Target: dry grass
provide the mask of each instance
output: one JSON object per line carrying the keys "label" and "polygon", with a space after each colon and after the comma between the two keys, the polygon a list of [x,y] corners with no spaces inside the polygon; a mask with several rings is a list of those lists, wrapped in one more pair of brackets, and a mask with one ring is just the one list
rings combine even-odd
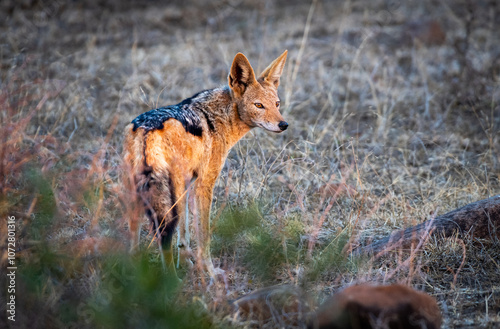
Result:
{"label": "dry grass", "polygon": [[[466,204],[499,193],[500,61],[498,4],[490,1],[424,1],[413,3],[382,1],[212,1],[176,1],[166,6],[152,2],[106,2],[97,7],[88,3],[34,1],[2,1],[0,13],[1,120],[0,213],[2,220],[13,214],[18,218],[19,257],[26,270],[17,279],[26,298],[19,296],[19,325],[27,327],[35,318],[39,327],[57,327],[69,319],[77,326],[151,327],[168,320],[150,310],[136,305],[155,291],[138,289],[154,279],[129,260],[101,255],[105,249],[120,250],[128,246],[124,217],[138,215],[120,181],[122,128],[137,115],[153,107],[176,103],[200,90],[224,84],[233,55],[242,50],[258,70],[287,48],[290,56],[280,86],[284,115],[291,127],[278,137],[255,129],[231,151],[214,193],[214,259],[226,272],[222,281],[211,285],[195,270],[183,269],[184,285],[179,289],[168,285],[158,291],[174,294],[189,315],[210,327],[250,325],[231,316],[226,302],[265,285],[283,283],[305,286],[317,303],[344,285],[354,282],[402,282],[424,290],[437,298],[444,315],[444,327],[495,327],[500,321],[500,250],[497,242],[459,240],[429,241],[418,253],[397,253],[379,260],[353,260],[346,257],[348,248],[385,236],[395,229],[406,227]],[[136,293],[102,296],[107,274],[114,265],[134,273],[122,283]],[[145,253],[154,274],[159,266],[154,251]],[[157,311],[180,316],[167,300]],[[135,314],[127,322],[118,318],[122,314]],[[115,304],[117,299],[128,301],[131,305]],[[429,28],[437,21],[442,31]],[[228,230],[235,222],[238,229]],[[33,311],[42,304],[42,312]]]}

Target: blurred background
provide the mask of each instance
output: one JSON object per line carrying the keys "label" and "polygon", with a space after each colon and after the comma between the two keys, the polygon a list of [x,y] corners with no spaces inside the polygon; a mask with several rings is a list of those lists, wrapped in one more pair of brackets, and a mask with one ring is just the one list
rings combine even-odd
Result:
{"label": "blurred background", "polygon": [[[18,276],[20,326],[39,327],[152,327],[166,325],[171,318],[180,327],[245,327],[243,319],[228,320],[227,301],[266,285],[284,283],[307,286],[317,304],[339,288],[353,282],[402,282],[426,291],[437,298],[445,318],[444,327],[492,328],[500,322],[499,257],[497,241],[480,242],[447,239],[444,243],[432,241],[410,262],[397,255],[384,260],[355,262],[346,256],[351,249],[453,209],[499,193],[500,61],[500,6],[495,0],[351,1],[253,1],[247,0],[121,1],[0,1],[1,183],[0,217],[17,216],[20,261],[25,265]],[[157,254],[148,248],[140,261],[108,255],[108,250],[123,251],[128,248],[126,218],[141,211],[130,207],[130,196],[120,183],[123,128],[139,114],[153,108],[177,103],[201,90],[224,85],[234,54],[243,52],[258,72],[286,49],[290,52],[279,89],[283,114],[290,127],[284,134],[272,135],[261,130],[252,131],[232,149],[214,192],[213,215],[213,259],[226,272],[224,284],[208,285],[194,269],[185,269],[183,287],[160,286]],[[128,273],[119,294],[107,286],[110,272],[118,267]],[[153,301],[152,291],[178,296],[179,304]],[[149,233],[144,224],[142,240],[147,248]],[[156,282],[152,290],[145,290],[145,282]]]}

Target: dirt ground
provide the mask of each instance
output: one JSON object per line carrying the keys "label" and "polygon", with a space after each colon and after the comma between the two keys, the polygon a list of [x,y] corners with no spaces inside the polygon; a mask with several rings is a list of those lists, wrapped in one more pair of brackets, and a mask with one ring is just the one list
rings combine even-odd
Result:
{"label": "dirt ground", "polygon": [[[495,1],[333,1],[235,0],[213,1],[47,1],[25,0],[0,2],[0,65],[2,145],[0,214],[3,222],[9,215],[19,218],[18,256],[28,269],[17,278],[22,291],[36,294],[29,300],[19,298],[19,327],[65,327],[66,313],[76,327],[119,327],[117,319],[95,317],[91,322],[82,320],[81,313],[61,312],[65,305],[86,305],[102,282],[106,266],[99,256],[86,256],[80,265],[32,269],[52,261],[22,254],[44,241],[54,250],[103,253],[109,240],[114,250],[128,249],[126,218],[131,211],[119,179],[124,126],[139,114],[156,107],[177,103],[201,90],[226,84],[229,67],[236,52],[243,52],[258,72],[287,48],[289,53],[280,88],[282,112],[290,127],[280,136],[255,129],[232,149],[215,189],[213,205],[214,263],[226,272],[222,283],[210,284],[194,269],[185,271],[181,294],[187,302],[206,312],[213,327],[251,327],[253,323],[234,317],[225,305],[229,301],[266,285],[285,284],[306,286],[315,306],[343,286],[358,282],[408,284],[437,298],[444,318],[443,328],[500,328],[500,249],[498,241],[454,238],[429,241],[417,254],[400,253],[380,259],[351,260],[345,251],[388,235],[393,230],[407,227],[461,206],[500,193],[500,5]],[[223,227],[231,220],[238,221],[241,232],[224,235]],[[235,218],[248,216],[259,232]],[[153,327],[133,321],[123,327]],[[275,318],[264,325],[271,328],[280,326]],[[32,311],[33,305],[43,305],[44,312]],[[280,251],[271,254],[266,245]],[[143,241],[149,234],[144,224]],[[0,231],[5,236],[6,224]]]}

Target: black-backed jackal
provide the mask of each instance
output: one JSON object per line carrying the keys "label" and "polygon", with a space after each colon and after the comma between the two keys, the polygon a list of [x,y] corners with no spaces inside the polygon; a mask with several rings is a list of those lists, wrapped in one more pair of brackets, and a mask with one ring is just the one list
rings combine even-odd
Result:
{"label": "black-backed jackal", "polygon": [[[171,243],[175,228],[179,223],[179,233],[181,244],[185,243],[184,238],[186,232],[185,222],[186,189],[194,182],[195,200],[199,215],[201,229],[198,250],[210,275],[215,276],[210,254],[210,211],[214,185],[231,147],[254,127],[261,127],[269,131],[279,133],[287,129],[288,125],[279,112],[280,102],[277,91],[287,56],[286,50],[257,77],[246,57],[239,52],[234,58],[228,78],[228,86],[202,91],[178,104],[151,110],[138,116],[125,128],[124,157],[126,162],[131,168],[140,200],[144,205],[154,231],[161,242],[167,264],[171,270],[175,272]],[[129,219],[133,249],[138,245],[138,219]]]}

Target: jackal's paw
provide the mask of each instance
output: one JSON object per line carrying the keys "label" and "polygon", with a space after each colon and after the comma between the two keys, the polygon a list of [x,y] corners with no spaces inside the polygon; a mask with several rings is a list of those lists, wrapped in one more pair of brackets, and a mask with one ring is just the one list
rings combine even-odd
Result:
{"label": "jackal's paw", "polygon": [[222,269],[218,267],[217,268],[213,268],[214,274],[215,276],[220,275],[225,275],[225,270]]}
{"label": "jackal's paw", "polygon": [[225,271],[222,269],[218,267],[216,268],[214,267],[211,261],[207,263],[207,271],[211,279],[217,279],[218,276],[223,276],[225,275]]}

